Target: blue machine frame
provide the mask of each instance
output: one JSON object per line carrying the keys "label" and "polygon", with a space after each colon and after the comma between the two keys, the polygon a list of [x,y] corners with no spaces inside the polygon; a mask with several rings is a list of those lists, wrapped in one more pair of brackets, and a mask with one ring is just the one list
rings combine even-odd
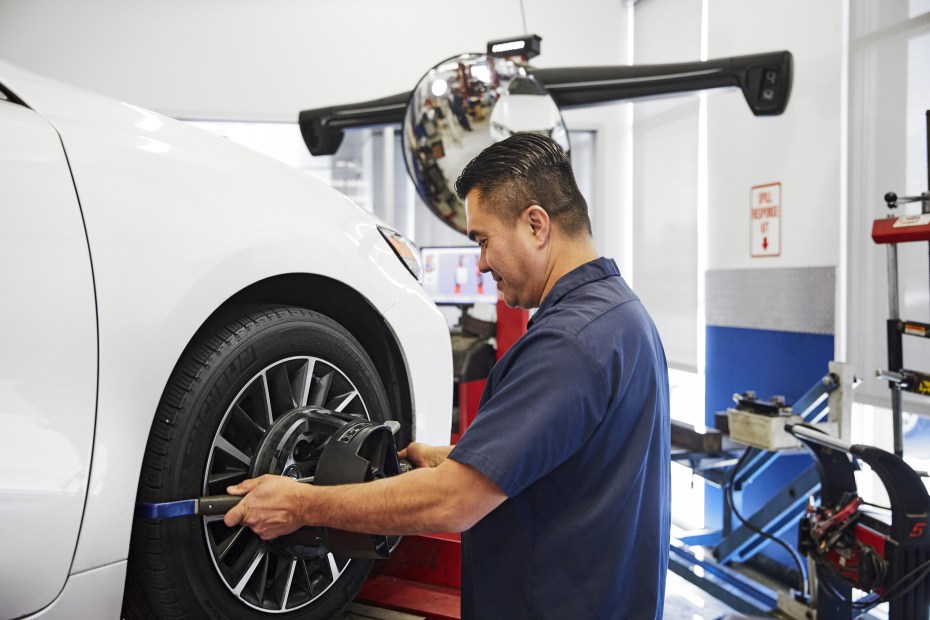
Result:
{"label": "blue machine frame", "polygon": [[[745,519],[752,527],[742,524],[733,528],[733,515],[727,503],[723,502],[723,524],[722,529],[687,533],[672,538],[669,569],[698,586],[741,613],[768,615],[778,604],[778,591],[747,578],[729,567],[731,563],[744,562],[756,555],[767,540],[766,535],[778,537],[797,524],[807,505],[810,497],[819,494],[821,483],[812,459],[811,464]],[[673,451],[673,460],[689,466],[694,472],[722,489],[731,484],[735,494],[740,493],[755,479],[779,460],[786,453],[750,448],[727,449],[717,453],[689,451]],[[828,398],[840,385],[840,377],[830,372],[812,386],[794,403],[794,409],[808,424],[822,421],[828,414]],[[833,617],[830,610],[825,608],[817,617],[823,620]],[[707,546],[712,548],[714,561],[704,558]],[[743,452],[740,468],[736,472],[737,456]]]}

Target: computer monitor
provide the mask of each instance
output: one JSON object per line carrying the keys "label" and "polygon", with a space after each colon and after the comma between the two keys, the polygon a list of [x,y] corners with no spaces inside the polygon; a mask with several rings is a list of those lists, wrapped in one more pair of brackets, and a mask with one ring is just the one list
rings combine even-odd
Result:
{"label": "computer monitor", "polygon": [[480,247],[475,246],[466,247],[425,247],[420,249],[424,267],[423,287],[434,303],[464,305],[479,303],[496,303],[498,298],[496,284],[489,273],[481,273],[478,269]]}

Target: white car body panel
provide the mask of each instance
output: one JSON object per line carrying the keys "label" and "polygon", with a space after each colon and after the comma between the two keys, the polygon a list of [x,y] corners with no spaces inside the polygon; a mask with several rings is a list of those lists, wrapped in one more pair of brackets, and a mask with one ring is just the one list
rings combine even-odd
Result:
{"label": "white car body panel", "polygon": [[122,590],[126,578],[127,562],[123,561],[71,576],[61,594],[49,605],[36,614],[29,616],[29,620],[86,620],[119,619],[122,605]]}
{"label": "white car body panel", "polygon": [[3,195],[0,210],[0,320],[5,329],[0,364],[0,530],[3,542],[0,564],[0,618],[18,617],[41,607],[58,594],[67,579],[77,541],[90,466],[97,384],[96,316],[91,265],[83,223],[59,137],[51,125],[31,110],[0,100],[0,186]]}
{"label": "white car body panel", "polygon": [[[451,348],[445,321],[377,231],[378,220],[315,179],[256,153],[155,113],[62,85],[0,62],[0,82],[58,129],[70,164],[85,221],[93,264],[99,319],[100,374],[93,456],[83,523],[71,572],[78,573],[126,560],[140,466],[152,417],[172,369],[197,329],[229,296],[265,278],[292,273],[319,274],[344,283],[360,293],[384,317],[401,348],[411,382],[415,438],[430,443],[448,444],[452,401]],[[47,535],[46,530],[26,524],[22,536],[35,539]]]}

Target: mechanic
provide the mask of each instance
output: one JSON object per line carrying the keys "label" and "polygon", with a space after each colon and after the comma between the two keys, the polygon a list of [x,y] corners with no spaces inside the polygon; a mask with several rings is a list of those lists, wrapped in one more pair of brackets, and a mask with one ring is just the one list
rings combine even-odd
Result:
{"label": "mechanic", "polygon": [[481,248],[479,268],[493,277],[504,300],[512,307],[538,308],[524,336],[492,367],[476,418],[456,446],[436,447],[412,442],[401,454],[417,467],[407,474],[363,484],[317,487],[279,476],[263,476],[229,488],[229,493],[247,496],[224,517],[228,526],[243,523],[267,540],[309,524],[388,535],[462,530],[462,618],[661,618],[669,548],[669,407],[667,366],[659,336],[643,305],[622,278],[614,261],[600,257],[594,245],[586,203],[577,187],[568,157],[551,139],[524,132],[488,147],[464,169],[455,189],[466,201],[468,234]]}

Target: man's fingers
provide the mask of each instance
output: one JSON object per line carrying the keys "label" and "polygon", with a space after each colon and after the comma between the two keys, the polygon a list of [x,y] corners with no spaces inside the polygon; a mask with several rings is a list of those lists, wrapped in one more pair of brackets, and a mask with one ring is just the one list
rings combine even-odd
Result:
{"label": "man's fingers", "polygon": [[224,522],[227,527],[232,527],[240,523],[243,519],[245,515],[245,507],[240,503],[229,510],[224,516]]}
{"label": "man's fingers", "polygon": [[241,496],[246,494],[251,491],[262,482],[262,479],[266,476],[262,476],[258,478],[248,479],[236,485],[227,486],[227,492],[231,495]]}
{"label": "man's fingers", "polygon": [[[255,489],[262,481],[263,476],[258,478],[250,479],[245,480],[237,485],[232,485],[227,487],[227,493],[236,496],[243,496]],[[241,502],[224,514],[224,523],[230,527],[234,526],[242,522],[248,511],[243,501]]]}

